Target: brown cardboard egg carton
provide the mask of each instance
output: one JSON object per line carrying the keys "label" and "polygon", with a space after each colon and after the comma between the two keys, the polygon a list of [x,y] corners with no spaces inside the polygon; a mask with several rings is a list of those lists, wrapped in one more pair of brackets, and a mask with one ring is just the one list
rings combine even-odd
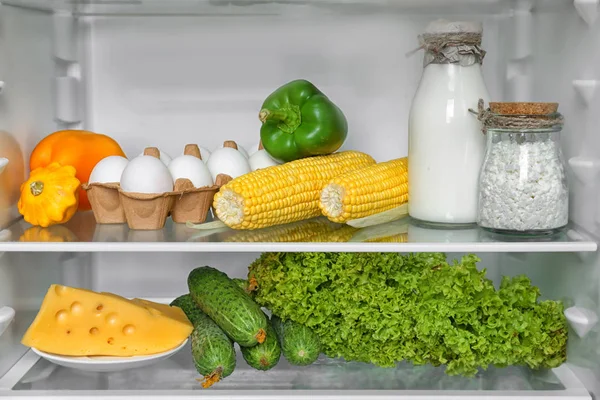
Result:
{"label": "brown cardboard egg carton", "polygon": [[[219,174],[214,185],[200,188],[195,188],[189,179],[181,178],[176,180],[174,189],[175,197],[175,202],[170,215],[175,223],[184,223],[188,222],[197,223],[201,223],[205,222],[212,205],[214,197],[222,185],[230,181],[232,178],[224,174]],[[185,148],[184,154],[194,156],[201,159],[200,151],[197,145],[193,144],[188,144]]]}
{"label": "brown cardboard egg carton", "polygon": [[[163,228],[175,201],[175,197],[173,192],[157,193],[144,193],[126,192],[119,187],[119,196],[125,215],[126,222],[131,230],[158,230]],[[143,155],[152,156],[160,160],[160,151],[154,147],[145,148]]]}
{"label": "brown cardboard egg carton", "polygon": [[121,224],[126,222],[125,213],[119,195],[120,182],[116,182],[112,183],[94,183],[81,185],[82,187],[87,193],[97,225],[98,224]]}
{"label": "brown cardboard egg carton", "polygon": [[[114,224],[125,223],[133,230],[158,230],[163,228],[169,215],[177,223],[203,223],[206,219],[211,208],[214,197],[222,185],[228,183],[232,178],[224,174],[219,174],[214,185],[200,188],[195,188],[189,179],[177,179],[172,192],[159,193],[153,194],[126,192],[121,189],[119,183],[95,183],[82,185],[88,194],[96,222],[100,224]],[[195,156],[201,159],[199,148],[196,144],[186,145],[184,154]],[[157,148],[151,147],[144,150],[144,155],[160,158],[160,153]]]}
{"label": "brown cardboard egg carton", "polygon": [[133,230],[157,230],[163,228],[170,211],[172,209],[175,199],[173,192],[153,194],[125,192],[119,188],[119,194],[129,228]]}

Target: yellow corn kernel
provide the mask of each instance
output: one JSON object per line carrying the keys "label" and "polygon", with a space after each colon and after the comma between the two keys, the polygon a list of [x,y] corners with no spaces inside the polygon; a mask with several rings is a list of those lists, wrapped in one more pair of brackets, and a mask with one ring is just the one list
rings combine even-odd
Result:
{"label": "yellow corn kernel", "polygon": [[271,167],[257,170],[234,179],[222,187],[215,196],[213,206],[217,217],[228,226],[234,229],[256,229],[299,221],[320,216],[319,199],[323,187],[335,177],[342,174],[375,164],[374,158],[366,154],[354,151],[347,151],[324,156],[310,157]]}
{"label": "yellow corn kernel", "polygon": [[408,201],[408,158],[401,158],[369,166],[337,176],[326,185],[321,193],[319,206],[323,214],[333,222],[342,223],[380,213],[400,206]]}

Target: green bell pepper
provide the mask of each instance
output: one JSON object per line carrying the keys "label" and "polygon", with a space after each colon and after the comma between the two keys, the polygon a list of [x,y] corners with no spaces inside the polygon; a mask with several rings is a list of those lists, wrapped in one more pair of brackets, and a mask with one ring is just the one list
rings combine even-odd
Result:
{"label": "green bell pepper", "polygon": [[333,102],[311,83],[305,80],[295,80],[279,88],[268,97],[263,104],[259,116],[262,123],[260,134],[263,146],[269,155],[279,161],[286,162],[311,156],[332,154],[341,147],[347,136],[348,126],[346,118],[342,112]]}

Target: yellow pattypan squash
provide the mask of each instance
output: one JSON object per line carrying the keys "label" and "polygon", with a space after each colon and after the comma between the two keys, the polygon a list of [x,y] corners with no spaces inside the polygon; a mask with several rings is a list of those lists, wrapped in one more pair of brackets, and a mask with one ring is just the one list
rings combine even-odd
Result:
{"label": "yellow pattypan squash", "polygon": [[62,166],[58,163],[52,163],[46,167],[37,168],[31,172],[29,179],[21,185],[21,194],[18,204],[18,209],[28,223],[45,228],[52,225],[64,223],[71,219],[78,207],[80,182],[75,176],[76,172],[75,168],[71,166]]}

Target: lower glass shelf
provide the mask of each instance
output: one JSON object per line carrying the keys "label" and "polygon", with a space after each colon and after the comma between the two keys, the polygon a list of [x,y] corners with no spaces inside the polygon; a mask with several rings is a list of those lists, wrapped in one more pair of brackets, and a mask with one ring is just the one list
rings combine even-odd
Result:
{"label": "lower glass shelf", "polygon": [[[20,396],[41,394],[48,395],[68,391],[71,397],[79,391],[99,396],[140,394],[155,395],[169,393],[168,397],[188,396],[192,390],[197,395],[201,393],[216,395],[216,392],[246,398],[253,397],[256,392],[265,397],[278,396],[285,393],[294,397],[310,391],[316,393],[307,397],[316,398],[331,391],[341,398],[350,395],[365,398],[379,397],[366,394],[372,391],[388,396],[433,397],[452,395],[462,397],[491,399],[496,397],[535,398],[545,397],[590,399],[589,393],[565,365],[550,371],[533,371],[522,367],[491,368],[472,378],[445,375],[444,369],[430,366],[414,366],[404,363],[395,368],[381,368],[361,363],[349,363],[323,357],[309,367],[294,367],[282,358],[272,370],[264,372],[249,368],[238,351],[237,369],[234,373],[208,390],[202,389],[196,379],[200,375],[194,370],[189,345],[173,357],[149,367],[114,373],[98,373],[84,372],[57,366],[42,359],[37,360],[31,351],[14,367],[19,368],[19,363],[34,365],[22,373],[22,377],[10,392]],[[0,392],[0,397],[7,393]]]}

